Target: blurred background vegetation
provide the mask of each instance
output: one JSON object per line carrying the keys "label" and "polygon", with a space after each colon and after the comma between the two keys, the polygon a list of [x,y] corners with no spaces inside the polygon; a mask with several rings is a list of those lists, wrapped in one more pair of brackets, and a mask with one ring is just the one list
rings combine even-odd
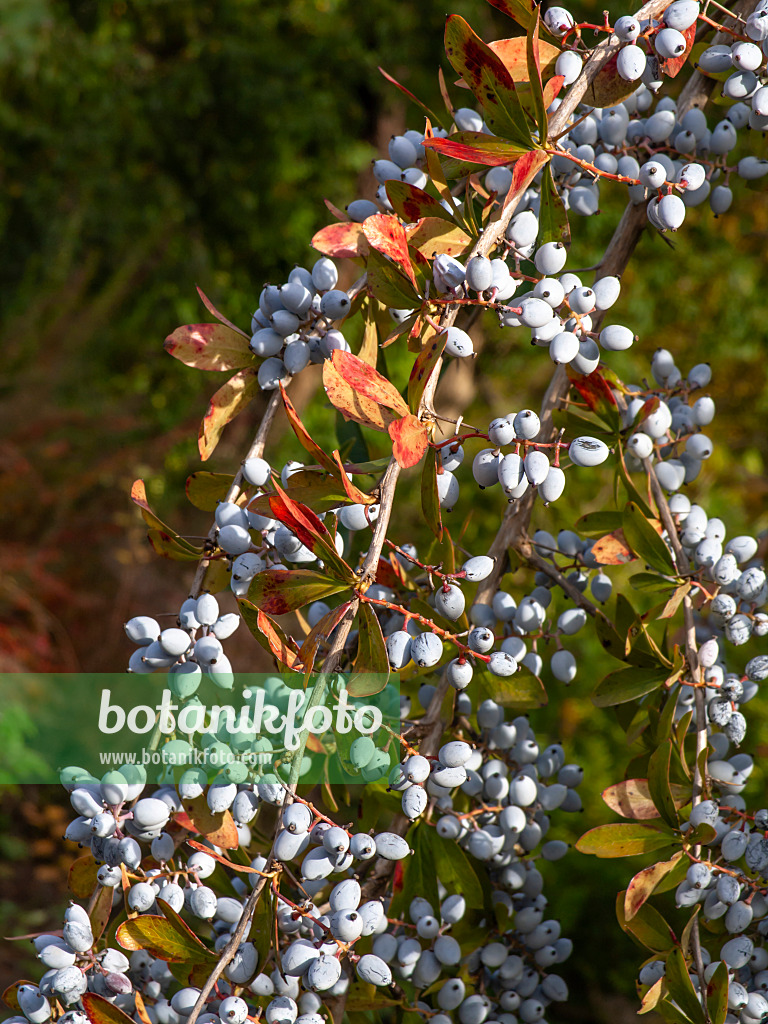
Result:
{"label": "blurred background vegetation", "polygon": [[[369,164],[393,133],[424,123],[376,70],[380,64],[433,106],[440,105],[436,67],[448,70],[441,44],[444,2],[320,0],[5,0],[0,11],[0,313],[2,457],[0,461],[0,670],[120,670],[130,654],[121,623],[132,614],[176,611],[191,577],[188,565],[157,560],[146,544],[144,526],[127,498],[132,480],[141,475],[159,512],[190,537],[207,532],[208,518],[185,503],[183,481],[199,465],[196,428],[219,378],[187,369],[163,354],[162,340],[179,324],[209,319],[194,290],[197,283],[229,317],[246,328],[264,281],[284,281],[292,265],[314,260],[307,240],[331,218],[322,199],[342,206],[375,190]],[[711,390],[718,407],[715,454],[690,491],[738,532],[766,529],[765,254],[768,224],[765,196],[736,186],[734,210],[715,221],[707,209],[694,210],[669,247],[659,237],[643,237],[614,315],[640,334],[641,344],[612,364],[638,382],[655,347],[671,348],[684,374],[695,362],[711,361],[715,370]],[[634,871],[628,862],[599,862],[573,854],[549,873],[548,895],[577,947],[564,972],[576,994],[562,1019],[610,1021],[633,1018],[633,978],[641,955],[616,927],[612,901]],[[17,934],[57,925],[70,853],[58,841],[66,820],[62,794],[6,791],[0,804],[0,933]],[[578,679],[565,695],[550,682],[552,704],[533,721],[566,744],[569,759],[585,763],[591,796],[583,814],[552,833],[573,840],[588,826],[610,818],[597,793],[622,775],[627,758],[620,729],[611,714],[593,709],[587,695],[607,668],[600,649],[585,645]],[[492,330],[475,331],[480,360],[447,368],[441,398],[481,425],[494,412],[537,405],[551,368],[546,357]],[[604,188],[603,216],[574,223],[573,267],[591,267],[600,257],[625,198]],[[538,524],[556,531],[584,512],[612,501],[611,489],[573,478],[563,503],[545,512]],[[472,550],[481,550],[500,511],[499,497],[478,499],[468,488],[453,518]],[[297,383],[295,401],[319,441],[334,442],[317,372],[312,369]],[[479,0],[451,3],[487,39],[518,33],[517,27]],[[230,425],[209,468],[230,471],[239,461],[259,410]],[[399,539],[428,544],[411,506],[418,496],[417,475],[404,477]],[[37,976],[18,943],[0,955],[0,982]],[[239,669],[266,669],[258,645],[240,636],[232,656]],[[292,434],[278,421],[273,458],[301,457]],[[407,358],[395,348],[387,351],[389,371],[405,373]],[[604,5],[581,5],[585,17],[597,21]],[[753,151],[765,156],[765,141],[751,139]]]}

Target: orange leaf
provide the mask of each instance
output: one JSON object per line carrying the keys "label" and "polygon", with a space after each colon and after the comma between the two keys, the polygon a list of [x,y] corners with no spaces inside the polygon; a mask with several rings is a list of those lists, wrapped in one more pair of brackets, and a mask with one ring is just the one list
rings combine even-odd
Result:
{"label": "orange leaf", "polygon": [[418,465],[428,446],[428,436],[426,427],[413,413],[409,413],[400,419],[390,424],[388,431],[393,443],[393,454],[401,467],[406,468]]}
{"label": "orange leaf", "polygon": [[335,367],[333,359],[326,359],[323,364],[323,384],[329,400],[334,407],[339,410],[344,418],[380,431],[386,431],[389,423],[396,418],[389,409],[384,408],[375,402],[358,393],[344,378]]}
{"label": "orange leaf", "polygon": [[337,349],[332,352],[331,359],[335,368],[349,385],[357,392],[366,398],[393,411],[401,416],[408,413],[408,406],[394,385],[371,366],[351,353]]}
{"label": "orange leaf", "polygon": [[677,76],[684,66],[691,52],[695,39],[697,26],[697,22],[695,22],[685,30],[682,33],[686,42],[686,48],[683,54],[679,56],[660,61],[660,68],[663,74],[668,77],[673,78]]}
{"label": "orange leaf", "polygon": [[628,921],[635,916],[640,908],[653,893],[656,887],[677,864],[682,856],[682,852],[678,852],[670,860],[658,862],[638,872],[631,880],[625,893],[624,909],[625,917]]}
{"label": "orange leaf", "polygon": [[286,413],[290,424],[302,446],[314,457],[316,461],[331,473],[336,475],[336,468],[333,462],[320,446],[312,439],[303,424],[297,412],[282,383],[279,384],[280,389]]}
{"label": "orange leaf", "polygon": [[310,244],[317,250],[326,256],[338,258],[351,258],[363,256],[368,252],[368,244],[361,225],[355,222],[344,222],[329,225],[319,230],[313,237]]}
{"label": "orange leaf", "polygon": [[600,565],[620,565],[635,560],[635,556],[626,543],[623,531],[620,529],[597,540],[591,548],[591,554]]}
{"label": "orange leaf", "polygon": [[547,81],[543,88],[544,107],[548,108],[560,92],[565,80],[563,75],[555,75]]}
{"label": "orange leaf", "polygon": [[260,636],[256,639],[263,638],[262,644],[281,664],[285,665],[292,670],[299,660],[296,650],[292,648],[288,639],[278,625],[264,611],[245,599],[240,599],[238,603],[242,615],[253,634],[253,625]]}
{"label": "orange leaf", "polygon": [[78,899],[86,899],[90,897],[97,884],[97,873],[99,867],[90,853],[76,859],[70,866],[68,876],[68,887],[71,893]]}
{"label": "orange leaf", "polygon": [[198,832],[215,845],[228,849],[236,849],[239,844],[237,829],[229,811],[218,813],[211,812],[208,806],[206,797],[202,795],[193,799],[184,800],[184,810]]}
{"label": "orange leaf", "polygon": [[[527,41],[525,36],[518,36],[513,38],[497,40],[488,44],[490,49],[496,53],[508,70],[516,83],[529,81],[526,47]],[[560,53],[559,48],[543,40],[538,40],[538,55],[542,76],[545,72],[554,73],[554,65]]]}
{"label": "orange leaf", "polygon": [[371,495],[364,492],[358,488],[349,480],[338,450],[334,450],[332,454],[335,462],[341,471],[341,482],[348,497],[353,503],[357,504],[370,505],[375,503],[375,499]]}
{"label": "orange leaf", "polygon": [[417,293],[419,289],[408,252],[408,245],[404,229],[397,217],[383,214],[376,214],[367,218],[363,223],[362,228],[369,245],[386,257],[392,260],[408,277]]}

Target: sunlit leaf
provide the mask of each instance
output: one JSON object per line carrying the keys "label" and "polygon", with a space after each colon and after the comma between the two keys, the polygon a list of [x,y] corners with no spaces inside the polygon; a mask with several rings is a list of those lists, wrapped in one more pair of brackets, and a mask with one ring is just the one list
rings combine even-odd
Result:
{"label": "sunlit leaf", "polygon": [[638,872],[632,879],[625,894],[624,910],[625,918],[629,920],[634,917],[640,908],[654,892],[661,881],[682,862],[687,871],[688,859],[682,860],[682,853],[678,852],[670,860],[658,862]]}
{"label": "sunlit leaf", "polygon": [[429,443],[429,438],[426,425],[419,420],[415,415],[409,412],[400,419],[390,423],[388,431],[393,443],[393,455],[402,468],[408,468],[416,465],[420,462]]}
{"label": "sunlit leaf", "polygon": [[[292,569],[288,570],[268,569],[254,576],[250,584],[248,594],[248,602],[269,615],[284,615],[315,601],[350,588],[348,583],[308,569]],[[241,601],[241,609],[244,613],[247,609]]]}
{"label": "sunlit leaf", "polygon": [[188,499],[193,506],[203,511],[214,512],[219,502],[224,500],[231,487],[234,478],[231,474],[219,473],[214,473],[207,471],[197,471],[187,478],[185,490]]}
{"label": "sunlit leaf", "polygon": [[396,213],[406,222],[414,222],[424,217],[435,217],[453,224],[454,219],[451,213],[434,197],[416,186],[404,181],[390,179],[385,184],[385,189],[390,202]]}
{"label": "sunlit leaf", "polygon": [[360,223],[346,221],[328,225],[317,232],[311,239],[310,245],[324,255],[333,258],[347,258],[364,257],[368,251],[368,244]]}
{"label": "sunlit leaf", "polygon": [[622,929],[632,936],[642,945],[655,952],[666,952],[674,947],[677,940],[674,932],[661,914],[648,903],[643,904],[635,916],[628,920],[624,916],[624,906],[625,892],[618,892],[616,903],[616,915]]}
{"label": "sunlit leaf", "polygon": [[[659,818],[659,813],[651,796],[648,780],[636,778],[624,780],[608,787],[602,793],[603,800],[613,810],[624,817],[640,820]],[[675,806],[678,810],[691,800],[690,787],[672,783],[671,789]]]}
{"label": "sunlit leaf", "polygon": [[595,827],[584,834],[576,843],[576,847],[580,852],[594,855],[600,858],[620,858],[653,852],[671,845],[675,840],[675,833],[665,826],[629,823],[612,823]]}
{"label": "sunlit leaf", "polygon": [[239,371],[217,390],[211,399],[206,413],[199,429],[198,446],[201,459],[205,461],[210,457],[217,445],[225,426],[249,405],[252,399],[261,393],[256,370],[252,367]]}
{"label": "sunlit leaf", "polygon": [[380,623],[371,606],[363,601],[359,606],[357,619],[358,637],[358,646],[353,673],[347,683],[347,690],[351,697],[371,696],[381,691],[386,685],[390,672],[385,643]]}
{"label": "sunlit leaf", "polygon": [[236,370],[251,365],[254,361],[254,356],[249,347],[249,339],[245,338],[241,332],[221,324],[195,324],[181,326],[165,339],[164,348],[168,353],[188,366],[201,370],[224,371]]}
{"label": "sunlit leaf", "polygon": [[134,951],[145,949],[154,957],[166,962],[187,963],[207,963],[213,966],[217,961],[218,957],[200,942],[191,930],[187,928],[187,934],[181,933],[174,924],[164,917],[146,914],[122,923],[117,930],[117,940],[121,948]]}
{"label": "sunlit leaf", "polygon": [[364,221],[362,227],[369,244],[372,248],[391,261],[404,273],[411,283],[415,291],[418,292],[418,286],[408,251],[408,244],[404,229],[402,225],[396,216],[381,214],[374,214]]}
{"label": "sunlit leaf", "polygon": [[435,217],[425,217],[412,225],[408,225],[406,230],[410,244],[428,258],[441,254],[461,256],[473,245],[473,239],[465,230],[457,225],[446,224],[445,220]]}

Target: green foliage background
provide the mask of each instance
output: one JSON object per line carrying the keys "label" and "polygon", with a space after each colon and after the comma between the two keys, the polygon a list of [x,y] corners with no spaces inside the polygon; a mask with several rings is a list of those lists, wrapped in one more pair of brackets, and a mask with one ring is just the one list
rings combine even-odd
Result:
{"label": "green foliage background", "polygon": [[[187,369],[162,354],[162,341],[178,324],[208,319],[193,287],[198,283],[230,318],[246,327],[264,280],[282,281],[294,263],[312,261],[308,238],[331,219],[322,198],[341,206],[374,190],[369,164],[392,133],[423,121],[377,73],[379,63],[432,105],[440,105],[435,69],[442,63],[443,2],[319,0],[6,0],[0,11],[0,346],[4,368],[0,412],[6,440],[0,470],[3,529],[0,535],[0,669],[114,669],[128,658],[120,623],[131,614],[176,608],[189,579],[185,566],[151,559],[127,497],[132,479],[142,475],[160,512],[188,534],[204,533],[208,522],[183,500],[183,479],[198,466],[196,426],[219,379]],[[737,186],[733,212],[715,221],[707,209],[694,210],[671,245],[648,235],[640,244],[613,315],[641,335],[638,346],[612,364],[630,380],[642,378],[655,347],[670,347],[684,373],[696,362],[711,361],[717,410],[715,454],[691,492],[736,533],[767,528],[764,256],[768,227],[765,196]],[[628,863],[598,862],[573,853],[565,864],[547,867],[548,893],[577,949],[565,973],[578,996],[563,1014],[572,1019],[618,1019],[604,996],[609,990],[630,994],[639,953],[617,932],[612,899],[632,874]],[[550,681],[551,705],[534,720],[564,741],[570,759],[586,764],[590,796],[584,813],[551,833],[574,840],[587,826],[610,819],[596,794],[622,774],[627,757],[614,716],[591,707],[587,694],[608,667],[598,645],[585,643],[578,680],[565,694]],[[449,368],[444,387],[469,405],[467,420],[483,425],[493,412],[537,405],[551,368],[545,356],[488,328],[474,369]],[[624,195],[604,187],[604,217],[574,221],[573,267],[596,264],[623,207]],[[539,524],[555,530],[612,500],[610,486],[594,494],[590,481],[573,477],[565,501],[547,512]],[[492,534],[500,499],[478,498],[467,490],[454,516],[457,532],[471,510],[463,542],[473,550]],[[517,33],[516,27],[478,0],[451,3],[486,39]],[[332,423],[315,379],[302,394],[305,421],[320,442],[333,443]],[[257,413],[230,427],[210,468],[229,470],[239,459]],[[408,510],[419,494],[416,475],[403,479],[402,539],[427,545],[427,535]],[[387,351],[387,365],[400,386],[408,361],[396,348]],[[300,456],[292,439],[278,425],[276,459]],[[758,736],[766,715],[750,708],[752,737]],[[602,4],[583,4],[584,17],[598,19]],[[17,908],[0,902],[4,919],[18,917]],[[765,156],[764,140],[751,140],[752,151]],[[748,739],[746,748],[765,757],[768,751]],[[10,863],[20,852],[6,843]]]}

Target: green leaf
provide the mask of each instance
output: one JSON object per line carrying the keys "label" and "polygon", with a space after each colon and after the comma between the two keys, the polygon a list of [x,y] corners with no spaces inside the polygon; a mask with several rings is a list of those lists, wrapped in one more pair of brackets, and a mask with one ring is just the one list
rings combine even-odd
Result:
{"label": "green leaf", "polygon": [[622,512],[605,510],[589,513],[581,517],[576,523],[574,528],[580,535],[598,538],[621,528],[623,516]]}
{"label": "green leaf", "polygon": [[528,75],[534,112],[539,134],[539,141],[543,144],[547,141],[548,125],[546,107],[544,100],[538,47],[540,20],[540,8],[537,4],[532,24],[528,27],[527,36],[526,51]]}
{"label": "green leaf", "polygon": [[676,585],[674,581],[661,576],[655,573],[645,572],[641,572],[632,575],[629,579],[630,585],[636,590],[645,592],[656,593],[667,592]]}
{"label": "green leaf", "polygon": [[253,942],[257,950],[259,966],[262,970],[269,956],[272,942],[274,927],[274,915],[273,908],[274,898],[268,879],[255,906],[255,908],[249,935],[249,941]]}
{"label": "green leaf", "polygon": [[459,893],[464,896],[469,907],[489,909],[491,904],[490,889],[484,871],[481,876],[476,870],[471,860],[456,843],[440,836],[434,828],[424,823],[422,839],[427,848],[429,860],[436,877],[444,884],[449,893]]}
{"label": "green leaf", "polygon": [[442,538],[443,529],[437,484],[436,470],[437,462],[437,451],[433,448],[428,448],[422,469],[421,482],[421,506],[423,515],[427,525],[438,540]]}
{"label": "green leaf", "polygon": [[358,649],[354,664],[354,671],[347,683],[347,690],[351,697],[370,696],[380,692],[386,686],[389,676],[389,665],[385,643],[379,621],[370,605],[362,601],[359,606],[357,619],[358,635]]}
{"label": "green leaf", "polygon": [[659,688],[666,680],[669,674],[666,668],[650,668],[633,666],[610,673],[598,684],[592,695],[592,702],[598,707],[607,707],[634,700]]}
{"label": "green leaf", "polygon": [[349,583],[332,578],[322,573],[305,569],[294,569],[286,570],[268,569],[256,575],[249,586],[248,601],[259,609],[270,615],[283,615],[294,611],[310,603],[349,589]]}
{"label": "green leaf", "polygon": [[667,999],[664,999],[656,1005],[655,1010],[663,1019],[668,1024],[695,1024],[689,1017]]}
{"label": "green leaf", "polygon": [[617,895],[616,910],[617,919],[622,929],[632,936],[638,943],[655,952],[663,953],[673,948],[676,943],[676,938],[672,929],[661,914],[646,902],[631,920],[625,919],[624,910],[625,892],[623,891]]}
{"label": "green leaf", "polygon": [[133,1018],[129,1016],[105,998],[93,992],[85,992],[81,998],[86,1013],[92,1024],[134,1024]]}
{"label": "green leaf", "polygon": [[198,561],[202,556],[203,552],[202,548],[190,550],[186,541],[177,535],[157,529],[150,529],[147,533],[147,537],[154,551],[163,557],[178,561]]}
{"label": "green leaf", "polygon": [[669,993],[682,1011],[696,1024],[705,1024],[706,1018],[700,1001],[697,996],[687,969],[685,959],[680,949],[673,949],[667,957],[665,977]]}
{"label": "green leaf", "polygon": [[[571,235],[568,217],[563,201],[554,183],[550,162],[544,169],[541,181],[540,225],[539,236],[543,242],[559,242],[570,247]],[[606,417],[602,417],[603,423]]]}
{"label": "green leaf", "polygon": [[661,825],[648,825],[640,823],[614,823],[597,826],[585,833],[576,843],[576,847],[580,852],[594,855],[602,859],[619,858],[653,852],[671,845],[677,838],[673,830]]}
{"label": "green leaf", "polygon": [[667,739],[650,755],[648,771],[648,785],[653,802],[663,820],[674,829],[680,824],[670,783],[670,768],[673,746],[672,741]]}
{"label": "green leaf", "polygon": [[523,109],[518,98],[512,78],[501,60],[476,34],[460,15],[450,15],[446,21],[445,42],[446,54],[453,67],[462,77],[482,107],[486,121],[495,134],[527,150],[532,148],[533,144]]}
{"label": "green leaf", "polygon": [[643,512],[638,505],[631,501],[625,507],[622,526],[626,540],[634,552],[644,561],[660,572],[670,575],[676,575],[676,569],[671,555],[666,545],[652,525],[650,520]]}
{"label": "green leaf", "polygon": [[198,471],[187,478],[185,491],[188,499],[193,506],[203,511],[214,512],[218,503],[224,500],[231,487],[234,478],[231,474],[215,473],[207,471]]}
{"label": "green leaf", "polygon": [[395,308],[412,308],[420,305],[421,300],[408,278],[398,267],[375,249],[370,249],[367,259],[367,281],[368,287],[374,296],[386,305]]}
{"label": "green leaf", "polygon": [[711,1024],[724,1024],[728,1009],[728,991],[729,983],[728,970],[725,963],[721,962],[708,983],[706,1001]]}
{"label": "green leaf", "polygon": [[520,711],[543,707],[548,703],[547,693],[541,679],[525,668],[518,669],[512,676],[506,677],[494,676],[484,667],[484,663],[478,661],[473,678],[473,685],[478,685],[487,697],[504,706]]}
{"label": "green leaf", "polygon": [[147,950],[153,956],[163,961],[189,964],[202,963],[214,965],[219,958],[206,947],[200,941],[188,927],[184,926],[185,931],[179,930],[176,923],[165,918],[153,915],[143,915],[137,918],[123,922],[117,930],[117,941],[122,948],[134,951],[142,949]]}

